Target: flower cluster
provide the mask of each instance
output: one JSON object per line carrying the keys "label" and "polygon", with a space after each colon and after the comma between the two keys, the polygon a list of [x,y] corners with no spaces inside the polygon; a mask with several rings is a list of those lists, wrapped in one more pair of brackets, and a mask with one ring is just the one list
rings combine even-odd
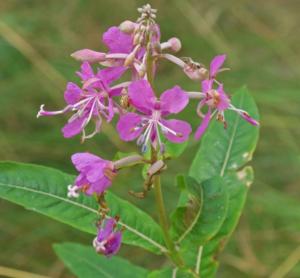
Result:
{"label": "flower cluster", "polygon": [[[66,105],[61,111],[46,111],[43,104],[37,116],[50,116],[67,113],[71,115],[67,123],[62,129],[64,137],[69,138],[81,133],[81,141],[91,138],[101,131],[102,121],[111,122],[114,117],[118,118],[116,129],[121,139],[125,141],[131,141],[135,140],[141,151],[141,155],[130,156],[117,161],[109,161],[89,153],[77,153],[72,156],[72,161],[79,174],[74,183],[68,187],[68,197],[78,197],[81,191],[87,195],[95,195],[104,214],[109,218],[99,229],[98,234],[94,241],[94,246],[97,252],[109,256],[114,254],[119,250],[121,239],[121,232],[117,230],[117,220],[106,215],[108,210],[103,202],[105,193],[120,169],[129,165],[139,163],[149,164],[149,175],[148,182],[151,186],[152,176],[158,174],[164,166],[165,142],[181,143],[187,140],[192,132],[192,128],[188,122],[177,119],[175,116],[186,108],[190,101],[197,100],[198,104],[195,116],[203,119],[195,133],[195,138],[199,140],[214,117],[226,126],[225,111],[230,110],[234,111],[251,124],[258,125],[257,121],[251,118],[247,112],[233,106],[221,82],[216,79],[218,74],[226,69],[222,67],[226,57],[222,54],[213,58],[209,68],[188,58],[179,58],[173,54],[181,50],[181,43],[179,39],[174,37],[165,42],[161,42],[160,28],[155,21],[157,11],[148,4],[138,9],[140,17],[134,22],[127,20],[117,26],[110,27],[102,36],[102,42],[107,48],[107,52],[99,52],[88,49],[84,49],[74,52],[71,56],[82,63],[80,69],[77,73],[81,81],[79,85],[69,82],[64,93]],[[180,67],[185,75],[199,84],[199,91],[195,92],[186,91],[177,85],[160,94],[156,93],[153,88],[153,82],[157,74],[158,63],[164,60],[169,61]],[[87,133],[88,127],[91,122],[95,122],[91,132]],[[151,148],[152,155],[150,159],[145,155]],[[125,81],[119,81],[126,76],[130,77]]]}

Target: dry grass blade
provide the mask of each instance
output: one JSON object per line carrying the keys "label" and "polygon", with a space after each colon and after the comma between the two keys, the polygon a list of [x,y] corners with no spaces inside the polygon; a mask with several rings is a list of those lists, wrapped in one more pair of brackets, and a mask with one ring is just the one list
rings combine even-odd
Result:
{"label": "dry grass blade", "polygon": [[279,266],[270,276],[270,278],[282,278],[286,276],[296,265],[300,260],[300,246],[298,246],[286,259],[283,263],[279,265]]}
{"label": "dry grass blade", "polygon": [[20,278],[49,278],[49,276],[45,276],[32,273],[19,270],[11,268],[0,266],[0,276],[3,277]]}
{"label": "dry grass blade", "polygon": [[24,38],[3,21],[0,21],[0,35],[10,44],[24,55],[32,64],[52,82],[58,89],[63,90],[66,83],[66,79],[55,69],[27,42]]}

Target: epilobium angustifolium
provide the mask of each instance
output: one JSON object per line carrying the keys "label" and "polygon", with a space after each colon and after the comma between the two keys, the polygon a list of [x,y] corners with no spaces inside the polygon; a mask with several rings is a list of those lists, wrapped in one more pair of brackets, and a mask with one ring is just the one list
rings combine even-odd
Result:
{"label": "epilobium angustifolium", "polygon": [[[161,42],[160,28],[156,21],[156,10],[147,5],[139,9],[140,17],[134,22],[127,20],[117,26],[110,27],[102,36],[102,42],[108,48],[107,52],[99,52],[88,49],[84,49],[74,52],[71,56],[82,63],[81,68],[77,73],[81,80],[78,84],[69,82],[64,93],[66,107],[59,111],[46,111],[43,104],[37,116],[51,116],[66,113],[70,114],[70,118],[62,130],[64,137],[68,138],[81,133],[81,141],[89,139],[101,132],[101,125],[104,120],[111,124],[113,118],[117,118],[116,130],[123,141],[136,141],[140,154],[127,156],[115,161],[106,160],[90,153],[77,153],[72,156],[72,161],[79,174],[73,184],[68,186],[68,197],[76,198],[81,194],[85,194],[91,197],[95,196],[99,206],[100,217],[97,236],[94,240],[93,245],[96,251],[109,257],[117,253],[121,245],[122,232],[118,225],[118,215],[108,216],[109,207],[105,203],[105,192],[112,184],[115,177],[122,168],[140,164],[148,165],[143,192],[131,192],[135,197],[144,198],[149,190],[156,187],[158,198],[160,218],[167,247],[173,252],[170,256],[177,265],[181,265],[181,260],[175,255],[176,249],[168,234],[163,204],[161,204],[159,174],[166,169],[167,141],[176,144],[188,140],[193,128],[186,120],[177,119],[177,114],[181,112],[192,102],[197,102],[197,109],[191,117],[197,117],[201,119],[200,125],[195,131],[195,138],[199,139],[205,132],[211,120],[215,118],[227,127],[224,111],[231,110],[237,113],[252,125],[259,125],[246,111],[233,106],[224,86],[217,78],[224,69],[225,55],[220,55],[213,58],[209,68],[188,58],[181,58],[174,55],[181,49],[181,43],[179,39],[174,37],[165,42]],[[198,85],[199,91],[190,92],[175,84],[169,89],[160,94],[154,90],[153,86],[156,79],[159,65],[162,61],[169,61],[180,67],[183,73]],[[87,126],[93,123],[94,127],[92,132],[87,135]],[[126,75],[128,80],[123,81]]]}

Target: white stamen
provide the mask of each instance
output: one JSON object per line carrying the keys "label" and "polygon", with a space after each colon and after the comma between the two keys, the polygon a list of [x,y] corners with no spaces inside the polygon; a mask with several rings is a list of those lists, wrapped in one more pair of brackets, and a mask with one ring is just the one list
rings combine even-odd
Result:
{"label": "white stamen", "polygon": [[72,105],[67,105],[64,109],[56,111],[45,111],[44,108],[45,105],[43,103],[40,107],[40,109],[38,113],[37,114],[37,118],[39,118],[41,116],[52,116],[62,114],[72,109]]}
{"label": "white stamen", "polygon": [[78,194],[79,187],[75,185],[68,185],[68,190],[67,197],[70,198],[78,198],[79,196],[79,192]]}
{"label": "white stamen", "polygon": [[160,122],[158,120],[157,124],[160,125],[163,133],[167,133],[168,132],[176,136],[178,136],[178,133],[177,133],[173,130],[167,127]]}
{"label": "white stamen", "polygon": [[101,252],[101,253],[105,251],[106,250],[105,245],[107,242],[106,240],[100,241],[102,242],[98,241],[97,236],[93,241],[93,247],[95,248],[97,253]]}

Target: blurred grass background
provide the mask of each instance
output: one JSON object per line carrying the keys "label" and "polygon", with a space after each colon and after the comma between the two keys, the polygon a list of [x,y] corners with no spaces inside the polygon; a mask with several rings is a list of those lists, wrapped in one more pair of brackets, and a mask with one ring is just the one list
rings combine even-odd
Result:
{"label": "blurred grass background", "polygon": [[[238,228],[225,251],[220,257],[222,263],[218,277],[300,277],[300,208],[299,203],[300,191],[299,112],[300,35],[300,2],[296,0],[274,0],[270,1],[250,0],[188,0],[156,1],[148,1],[158,10],[158,21],[161,25],[163,41],[174,35],[182,40],[183,47],[180,56],[190,56],[195,60],[207,64],[214,55],[220,53],[228,53],[228,64],[233,70],[220,76],[228,90],[232,92],[244,84],[248,85],[259,106],[261,115],[261,137],[253,162],[256,178],[249,195],[246,207]],[[45,164],[74,174],[69,155],[78,151],[92,151],[108,159],[112,158],[117,149],[123,151],[136,149],[134,145],[122,143],[113,129],[106,126],[102,135],[81,145],[78,137],[67,141],[61,136],[60,128],[66,120],[62,117],[36,119],[36,114],[42,102],[49,108],[55,110],[64,106],[63,91],[67,80],[78,81],[74,73],[80,65],[71,59],[69,54],[80,48],[105,50],[101,43],[101,35],[110,25],[117,25],[124,19],[137,19],[136,8],[146,2],[130,0],[74,0],[70,1],[0,0],[0,159]],[[66,226],[1,200],[0,237],[1,242],[0,265],[54,277],[73,277],[55,256],[51,248],[53,242],[74,241],[90,244],[92,236],[80,233]],[[176,201],[176,191],[173,180],[175,173],[186,171],[198,144],[192,141],[180,162],[171,162],[168,173],[163,178],[169,209]],[[136,200],[126,194],[130,187],[138,190],[142,183],[140,172],[128,171],[119,176],[113,190],[146,209],[155,216],[152,196],[143,201]],[[198,85],[188,80],[174,65],[162,63],[157,85],[159,91],[178,83],[185,89],[196,90]],[[120,254],[134,262],[149,268],[154,268],[164,264],[163,259],[148,254],[137,248],[130,252],[128,247],[124,247]],[[197,120],[189,110],[185,115],[196,126]]]}

